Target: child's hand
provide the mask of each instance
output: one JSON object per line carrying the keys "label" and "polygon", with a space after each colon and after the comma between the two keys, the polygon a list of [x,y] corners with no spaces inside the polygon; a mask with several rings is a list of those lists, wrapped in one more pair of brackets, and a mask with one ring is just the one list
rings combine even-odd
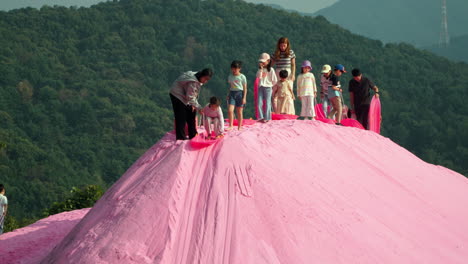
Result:
{"label": "child's hand", "polygon": [[246,103],[246,99],[243,99],[242,102],[243,105],[247,104]]}

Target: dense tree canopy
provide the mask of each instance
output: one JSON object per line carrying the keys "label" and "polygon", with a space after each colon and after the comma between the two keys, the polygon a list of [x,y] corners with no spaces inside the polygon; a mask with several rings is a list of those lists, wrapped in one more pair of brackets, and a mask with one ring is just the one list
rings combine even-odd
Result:
{"label": "dense tree canopy", "polygon": [[[43,7],[39,10],[29,8],[0,13],[0,180],[6,185],[10,203],[10,213],[19,217],[35,217],[55,201],[61,201],[72,187],[93,184],[107,187],[117,180],[141,154],[172,128],[173,118],[168,92],[171,83],[182,71],[213,67],[216,76],[202,89],[201,102],[214,95],[224,98],[227,92],[226,80],[231,60],[237,59],[244,62],[243,71],[251,84],[256,70],[256,61],[260,53],[273,51],[278,37],[289,36],[298,62],[307,59],[312,61],[314,74],[318,76],[321,64],[344,64],[347,68],[358,67],[381,88],[383,109],[383,134],[429,162],[443,165],[468,175],[468,138],[464,136],[468,128],[468,108],[467,104],[468,66],[462,63],[455,63],[405,44],[387,44],[354,35],[321,17],[311,18],[241,1],[124,0],[104,3],[88,8]],[[246,117],[253,116],[253,96],[249,93]],[[343,83],[350,79],[349,74],[343,77]]]}

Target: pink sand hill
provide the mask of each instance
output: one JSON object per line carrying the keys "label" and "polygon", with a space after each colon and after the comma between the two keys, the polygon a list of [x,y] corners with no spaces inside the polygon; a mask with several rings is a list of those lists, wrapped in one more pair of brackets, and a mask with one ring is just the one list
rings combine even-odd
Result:
{"label": "pink sand hill", "polygon": [[301,263],[468,263],[468,180],[463,176],[445,168],[426,163],[388,139],[372,132],[311,121],[283,120],[247,127],[242,131],[232,131],[220,143],[195,151],[188,142],[174,142],[174,134],[168,134],[140,158],[103,197],[75,228],[43,259],[41,263],[160,263],[172,264],[199,263],[250,263],[254,264]]}
{"label": "pink sand hill", "polygon": [[48,217],[24,228],[19,229],[0,235],[0,263],[5,264],[17,264],[38,263],[51,252],[51,251],[70,231],[86,214],[91,209],[87,208],[70,212],[66,212]]}

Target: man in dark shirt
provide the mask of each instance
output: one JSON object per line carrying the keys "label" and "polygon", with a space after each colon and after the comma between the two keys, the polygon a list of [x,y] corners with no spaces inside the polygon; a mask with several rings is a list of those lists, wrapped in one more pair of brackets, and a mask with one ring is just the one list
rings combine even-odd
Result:
{"label": "man in dark shirt", "polygon": [[350,104],[352,109],[351,112],[356,114],[357,120],[362,124],[365,129],[368,129],[368,116],[371,100],[372,98],[370,92],[371,89],[374,90],[376,97],[379,97],[379,90],[377,86],[375,86],[373,82],[367,78],[362,76],[362,72],[356,68],[352,70],[352,74],[353,78],[349,82]]}

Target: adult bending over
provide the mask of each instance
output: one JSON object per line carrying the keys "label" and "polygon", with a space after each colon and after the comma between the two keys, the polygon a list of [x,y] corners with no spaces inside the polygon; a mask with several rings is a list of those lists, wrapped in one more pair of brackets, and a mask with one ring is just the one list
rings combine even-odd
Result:
{"label": "adult bending over", "polygon": [[196,112],[201,110],[202,108],[198,102],[198,98],[200,91],[202,85],[209,81],[213,74],[213,70],[207,68],[197,72],[188,71],[179,76],[174,82],[170,91],[170,96],[174,112],[176,137],[177,140],[186,140],[187,138],[185,132],[185,126],[187,123],[189,133],[188,138],[191,139],[196,136],[197,132],[196,127]]}

